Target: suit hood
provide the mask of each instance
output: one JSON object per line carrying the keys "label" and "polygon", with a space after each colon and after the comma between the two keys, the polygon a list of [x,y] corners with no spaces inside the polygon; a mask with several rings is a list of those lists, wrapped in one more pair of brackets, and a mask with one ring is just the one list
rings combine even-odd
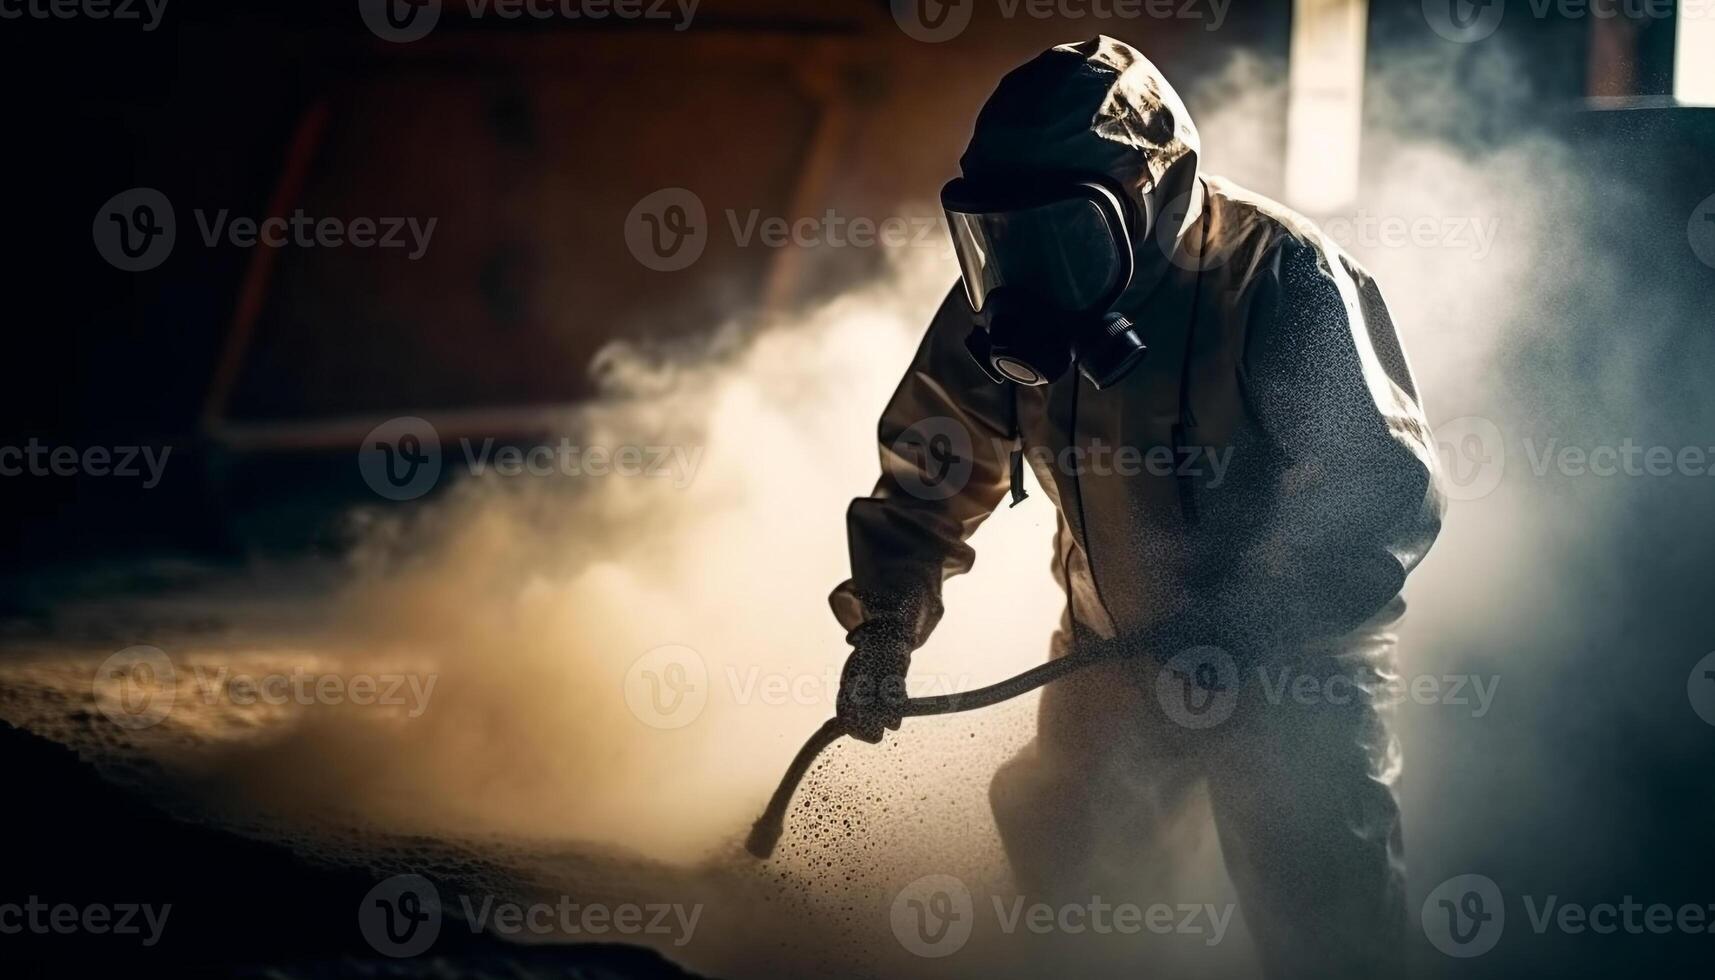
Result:
{"label": "suit hood", "polygon": [[[1173,253],[1203,208],[1197,175],[1198,133],[1180,98],[1157,67],[1133,47],[1106,35],[1081,42],[1055,46],[1006,75],[980,111],[971,140],[960,162],[966,179],[1027,183],[1045,176],[1073,173],[1104,177],[1126,195],[1132,213],[1127,216],[1137,265],[1131,286],[1121,300],[1122,307],[1145,296],[1165,273]],[[1155,215],[1156,229],[1144,229],[1139,215]]]}

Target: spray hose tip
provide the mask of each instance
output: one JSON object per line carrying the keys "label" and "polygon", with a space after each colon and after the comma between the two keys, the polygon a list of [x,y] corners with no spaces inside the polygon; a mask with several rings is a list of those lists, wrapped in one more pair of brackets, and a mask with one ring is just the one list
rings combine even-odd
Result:
{"label": "spray hose tip", "polygon": [[746,851],[759,860],[768,860],[773,854],[784,832],[784,821],[772,814],[766,814],[754,823],[745,844]]}

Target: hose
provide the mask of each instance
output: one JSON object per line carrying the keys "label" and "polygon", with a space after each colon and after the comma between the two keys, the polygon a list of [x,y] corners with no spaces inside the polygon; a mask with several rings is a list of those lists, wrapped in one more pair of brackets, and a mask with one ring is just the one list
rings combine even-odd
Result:
{"label": "hose", "polygon": [[[1009,700],[1084,668],[1116,658],[1120,652],[1118,644],[1099,644],[1049,661],[1015,676],[988,686],[961,693],[908,699],[901,707],[902,717],[918,717],[971,711]],[[783,833],[785,816],[801,781],[820,754],[848,732],[839,717],[828,720],[812,734],[791,762],[763,813],[754,824],[746,842],[746,850],[760,861],[771,857]]]}

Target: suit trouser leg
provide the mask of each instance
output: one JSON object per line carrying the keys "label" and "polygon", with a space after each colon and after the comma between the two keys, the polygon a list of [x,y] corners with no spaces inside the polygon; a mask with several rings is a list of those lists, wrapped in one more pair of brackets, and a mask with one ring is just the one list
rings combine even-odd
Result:
{"label": "suit trouser leg", "polygon": [[1206,778],[1223,856],[1264,969],[1273,977],[1398,976],[1405,960],[1406,913],[1401,820],[1396,796],[1401,754],[1389,726],[1394,677],[1392,637],[1378,636],[1347,643],[1341,649],[1241,671],[1240,697],[1231,719],[1209,729],[1186,729],[1165,718],[1146,677],[1123,665],[1095,668],[1044,689],[1035,740],[998,771],[990,789],[991,806],[1017,882],[1023,891],[1052,901],[1124,894],[1112,881],[1123,876],[1131,892],[1170,898],[1153,884],[1171,881],[1179,859],[1195,850],[1200,829],[1188,804],[1198,783]]}
{"label": "suit trouser leg", "polygon": [[989,789],[991,807],[1017,884],[1024,893],[1050,901],[1088,901],[1092,896],[1161,895],[1183,856],[1192,852],[1206,830],[1191,803],[1201,778],[1192,756],[1139,720],[1147,717],[1151,699],[1119,665],[1094,667],[1045,689],[1040,703],[1036,738],[997,771]]}
{"label": "suit trouser leg", "polygon": [[1401,765],[1400,752],[1389,726],[1393,647],[1390,637],[1339,653],[1307,657],[1297,664],[1269,668],[1270,684],[1247,683],[1232,729],[1219,744],[1208,768],[1210,794],[1224,859],[1262,963],[1270,978],[1402,976],[1406,958],[1406,909],[1401,820],[1396,796]]}

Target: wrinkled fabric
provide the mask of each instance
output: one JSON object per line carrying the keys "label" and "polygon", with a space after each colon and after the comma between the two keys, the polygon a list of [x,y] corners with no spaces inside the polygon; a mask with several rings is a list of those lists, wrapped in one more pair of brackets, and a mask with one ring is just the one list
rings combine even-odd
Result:
{"label": "wrinkled fabric", "polygon": [[[940,619],[942,582],[973,567],[969,538],[1006,495],[1010,452],[1020,449],[1058,513],[1052,576],[1067,595],[1067,613],[1049,653],[1063,656],[1083,635],[1132,643],[1163,661],[1189,646],[1219,646],[1247,673],[1271,664],[1310,663],[1313,670],[1387,669],[1375,631],[1401,612],[1400,590],[1437,535],[1443,510],[1431,433],[1393,320],[1373,278],[1310,221],[1197,167],[1197,131],[1165,78],[1138,51],[1107,37],[1055,48],[1006,76],[983,110],[961,164],[967,177],[1092,174],[1124,187],[1131,207],[1159,215],[1158,231],[1134,242],[1139,271],[1116,307],[1138,324],[1150,353],[1120,384],[1097,391],[1074,372],[1037,389],[992,384],[963,348],[972,315],[961,287],[950,291],[880,420],[881,480],[847,512],[852,574],[830,599],[845,628],[884,629],[920,646]],[[1029,868],[1033,853],[1095,846],[1075,814],[1047,841],[1020,810],[1052,814],[1051,800],[1128,786],[1147,797],[1174,780],[1208,783],[1230,870],[1265,952],[1290,965],[1300,944],[1350,939],[1348,925],[1403,916],[1397,864],[1396,762],[1380,713],[1353,710],[1300,713],[1269,705],[1244,727],[1254,738],[1169,735],[1134,711],[1139,686],[1100,682],[1111,671],[1099,668],[1044,692],[1037,740],[997,779],[997,812],[1015,868]],[[1328,868],[1299,909],[1279,897],[1308,872],[1299,860]],[[1292,821],[1263,821],[1269,808],[1298,810]],[[1000,800],[1035,802],[1000,818]],[[1258,759],[1272,759],[1284,772],[1260,770]]]}
{"label": "wrinkled fabric", "polygon": [[[1011,163],[1018,170],[1101,174],[1123,185],[1134,203],[1155,198],[1168,230],[1134,243],[1146,266],[1117,307],[1138,323],[1151,349],[1145,365],[1113,389],[1096,391],[1072,374],[1049,386],[1024,390],[990,382],[963,347],[973,317],[961,289],[951,289],[878,424],[882,477],[870,496],[854,501],[847,517],[853,576],[832,595],[833,611],[848,630],[865,623],[900,630],[921,646],[941,614],[941,582],[972,567],[974,553],[966,542],[1006,494],[1010,450],[1019,446],[1061,514],[1056,555],[1075,620],[1101,636],[1159,636],[1164,647],[1219,640],[1256,651],[1350,630],[1392,600],[1439,530],[1441,510],[1431,436],[1400,341],[1377,285],[1361,267],[1307,220],[1226,180],[1196,173],[1196,131],[1165,78],[1135,50],[1106,37],[1054,49],[1007,76],[983,110],[963,162],[967,175]],[[1174,464],[1131,473],[1098,461],[1117,448]],[[931,458],[923,438],[951,432],[959,465]]]}

